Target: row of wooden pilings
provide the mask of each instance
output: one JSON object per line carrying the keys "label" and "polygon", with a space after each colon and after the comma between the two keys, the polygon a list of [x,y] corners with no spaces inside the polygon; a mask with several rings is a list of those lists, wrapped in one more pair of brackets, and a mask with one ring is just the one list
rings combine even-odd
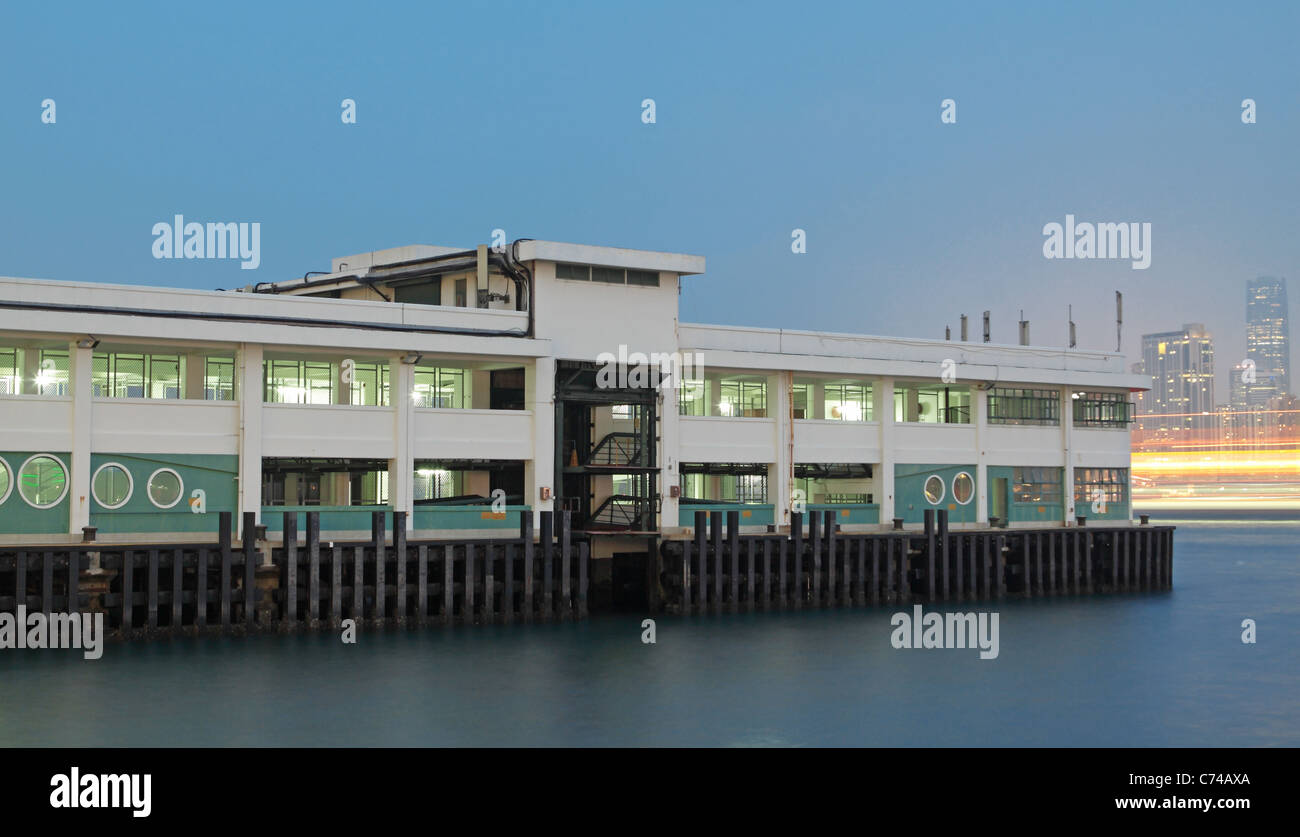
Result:
{"label": "row of wooden pilings", "polygon": [[739,511],[696,511],[693,539],[664,542],[660,579],[666,608],[677,613],[762,608],[840,607],[990,598],[1163,590],[1172,589],[1173,527],[1141,525],[1042,529],[950,530],[946,510],[926,510],[922,532],[841,533],[832,510],[809,515],[806,533],[801,513],[792,513],[790,534],[739,534]]}
{"label": "row of wooden pilings", "polygon": [[0,549],[0,612],[15,612],[20,604],[30,612],[104,612],[109,629],[126,637],[185,632],[337,628],[347,619],[370,625],[499,623],[583,619],[588,615],[589,544],[573,540],[569,512],[542,512],[536,534],[531,514],[522,515],[518,535],[506,538],[408,541],[405,513],[392,512],[393,530],[386,533],[385,512],[374,512],[371,537],[364,541],[321,541],[319,512],[306,512],[304,533],[298,532],[298,513],[284,513],[282,544],[271,546],[260,540],[254,514],[244,514],[240,543],[235,543],[231,513],[221,512],[216,543],[117,545],[91,543],[63,546]]}

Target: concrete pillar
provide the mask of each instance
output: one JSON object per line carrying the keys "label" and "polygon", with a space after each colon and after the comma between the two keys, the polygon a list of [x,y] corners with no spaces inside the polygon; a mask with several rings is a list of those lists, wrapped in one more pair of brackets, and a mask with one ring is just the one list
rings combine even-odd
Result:
{"label": "concrete pillar", "polygon": [[240,344],[236,361],[236,394],[240,411],[238,485],[238,507],[235,519],[241,522],[243,513],[254,512],[261,524],[262,451],[263,371],[263,350],[260,344]]}
{"label": "concrete pillar", "polygon": [[769,394],[768,403],[772,409],[775,431],[774,435],[775,457],[769,468],[768,488],[769,494],[768,500],[774,504],[774,522],[779,526],[788,526],[790,522],[790,507],[794,485],[793,474],[794,445],[793,440],[792,401],[793,372],[781,371],[768,377]]}
{"label": "concrete pillar", "polygon": [[206,352],[189,352],[184,355],[185,370],[183,384],[183,398],[191,400],[203,400],[206,369]]}
{"label": "concrete pillar", "polygon": [[1075,518],[1073,458],[1072,449],[1073,405],[1072,390],[1068,387],[1064,387],[1061,392],[1061,408],[1062,458],[1063,466],[1062,483],[1064,518],[1065,525],[1069,526],[1074,524]]}
{"label": "concrete pillar", "polygon": [[[556,362],[554,358],[539,358],[525,367],[525,389],[526,405],[533,413],[533,458],[525,463],[524,476],[526,496],[525,501],[531,505],[534,511],[534,526],[540,528],[540,512],[554,510],[554,497],[559,488],[554,484],[555,462],[555,382]],[[550,499],[542,500],[541,488],[549,489]]]}
{"label": "concrete pillar", "polygon": [[393,426],[394,430],[393,455],[389,462],[389,502],[395,512],[405,512],[408,532],[413,528],[413,489],[414,473],[413,440],[414,410],[411,394],[414,388],[414,365],[403,363],[400,355],[389,357],[390,379],[390,406],[393,412]]}
{"label": "concrete pillar", "polygon": [[[72,441],[69,462],[69,533],[80,534],[83,527],[90,525],[91,485],[91,436],[93,403],[92,386],[92,371],[93,349],[79,347],[72,341],[69,345],[69,384],[73,399],[72,414]],[[27,355],[34,355],[35,351],[29,351]]]}
{"label": "concrete pillar", "polygon": [[975,431],[975,439],[977,456],[976,465],[976,489],[973,501],[976,507],[976,524],[987,525],[989,516],[988,511],[989,497],[986,448],[987,438],[987,409],[988,391],[975,385],[972,389],[972,419]]}
{"label": "concrete pillar", "polygon": [[874,411],[879,419],[879,443],[881,460],[878,469],[878,496],[880,511],[880,523],[884,525],[892,525],[892,520],[895,516],[895,481],[894,477],[895,455],[894,431],[895,427],[894,396],[894,382],[892,378],[882,378],[876,387]]}
{"label": "concrete pillar", "polygon": [[468,396],[469,405],[473,409],[491,409],[491,371],[474,369],[468,371],[466,379],[470,389]]}
{"label": "concrete pillar", "polygon": [[660,528],[679,526],[679,499],[671,496],[671,487],[681,484],[678,469],[679,434],[680,430],[679,402],[681,379],[674,374],[672,386],[660,388],[658,429],[659,443],[659,488],[661,499],[659,522]]}

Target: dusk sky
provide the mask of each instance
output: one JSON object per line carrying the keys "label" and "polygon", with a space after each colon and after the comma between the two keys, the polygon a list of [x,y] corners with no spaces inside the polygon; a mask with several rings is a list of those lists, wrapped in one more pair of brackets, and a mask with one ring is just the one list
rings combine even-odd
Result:
{"label": "dusk sky", "polygon": [[[42,5],[0,11],[1,275],[205,288],[287,279],[328,267],[330,257],[418,242],[473,247],[502,227],[508,235],[706,255],[708,274],[686,280],[682,320],[935,338],[967,312],[977,339],[981,311],[992,309],[994,342],[1014,342],[1021,308],[1037,345],[1064,345],[1068,304],[1073,304],[1081,348],[1114,350],[1113,291],[1125,293],[1125,348],[1134,359],[1141,334],[1202,321],[1214,332],[1221,373],[1244,356],[1244,281],[1262,274],[1289,278],[1294,341],[1300,293],[1300,62],[1295,45],[1300,13],[1289,3],[888,4],[460,3],[393,8],[376,4]],[[261,267],[242,271],[236,261],[154,260],[152,226],[179,213],[191,220],[261,223]],[[1135,271],[1128,260],[1047,260],[1042,227],[1070,213],[1079,221],[1151,223],[1151,265]],[[941,123],[941,100],[956,100],[956,124]],[[791,253],[791,230],[807,232],[807,253]],[[342,124],[340,101],[356,101],[357,123]],[[1257,123],[1243,124],[1241,102],[1256,101]],[[656,123],[643,124],[641,102],[655,99]],[[40,120],[46,98],[56,100],[55,124]]]}

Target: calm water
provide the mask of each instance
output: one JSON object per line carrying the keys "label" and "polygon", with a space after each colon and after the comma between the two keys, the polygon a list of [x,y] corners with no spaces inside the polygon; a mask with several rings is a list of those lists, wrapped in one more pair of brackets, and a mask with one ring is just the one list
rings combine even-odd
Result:
{"label": "calm water", "polygon": [[[100,661],[82,661],[77,652],[0,651],[0,745],[124,746],[301,745],[674,745],[745,746],[899,745],[1090,745],[1145,746],[1300,745],[1300,523],[1295,512],[1260,514],[1197,512],[1197,521],[1162,513],[1156,520],[1177,524],[1174,592],[952,605],[953,610],[998,609],[1002,650],[997,660],[981,661],[973,650],[894,650],[889,643],[891,609],[658,619],[657,645],[641,644],[640,616],[598,617],[589,623],[362,634],[358,645],[345,646],[334,635],[110,644]],[[1249,616],[1258,622],[1258,644],[1242,644],[1240,622]]]}

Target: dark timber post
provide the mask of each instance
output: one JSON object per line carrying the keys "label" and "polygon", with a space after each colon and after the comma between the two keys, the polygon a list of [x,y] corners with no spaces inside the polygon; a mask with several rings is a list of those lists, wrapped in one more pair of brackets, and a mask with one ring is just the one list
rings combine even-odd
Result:
{"label": "dark timber post", "polygon": [[[133,601],[134,575],[134,551],[127,549],[123,551],[122,583],[122,627],[123,633],[129,635],[133,627],[132,609]],[[23,572],[24,586],[20,592],[19,601],[25,603],[26,599],[25,572]]]}
{"label": "dark timber post", "polygon": [[474,624],[475,577],[476,573],[475,566],[475,549],[473,543],[467,542],[464,546],[464,574],[462,620],[465,624]]}
{"label": "dark timber post", "polygon": [[534,570],[533,565],[534,557],[533,530],[534,522],[531,512],[522,512],[521,517],[521,540],[523,556],[524,586],[523,609],[523,619],[525,623],[532,623],[535,606],[534,601]]}
{"label": "dark timber post", "polygon": [[996,598],[1002,598],[1006,592],[1006,579],[1004,551],[1005,536],[1000,534],[995,537]]}
{"label": "dark timber post", "polygon": [[[443,617],[443,625],[452,625],[454,611],[454,557],[455,547],[447,544],[444,548],[444,581],[443,592],[444,596]],[[543,512],[547,516],[550,512]]]}
{"label": "dark timber post", "polygon": [[331,587],[330,610],[330,622],[332,627],[336,628],[342,623],[342,596],[343,580],[342,576],[344,560],[343,547],[334,544],[331,550]]}
{"label": "dark timber post", "polygon": [[936,556],[935,509],[924,509],[923,514],[926,560],[926,578],[927,600],[931,602],[935,601],[936,586],[935,582],[936,568]]}
{"label": "dark timber post", "polygon": [[[150,631],[156,630],[158,619],[159,553],[158,549],[150,549],[148,553],[147,582],[147,626]],[[43,605],[47,613],[53,609],[52,594],[53,553],[46,552],[44,557],[43,578],[51,583],[43,584]]]}
{"label": "dark timber post", "polygon": [[755,540],[751,538],[746,541],[746,610],[753,610],[754,606],[755,592]]}
{"label": "dark timber post", "polygon": [[393,540],[397,579],[397,608],[396,617],[400,623],[406,620],[407,602],[406,578],[407,574],[407,538],[406,534],[407,514],[403,511],[394,511],[393,516]]}
{"label": "dark timber post", "polygon": [[221,556],[220,620],[222,629],[229,629],[230,619],[232,542],[233,534],[231,530],[233,525],[232,512],[220,512],[220,526],[219,545]]}
{"label": "dark timber post", "polygon": [[428,547],[422,544],[417,549],[417,623],[423,625],[427,623],[428,613],[428,562],[429,558]]}
{"label": "dark timber post", "polygon": [[543,567],[542,591],[543,595],[542,620],[547,622],[553,618],[553,567],[554,535],[553,528],[554,522],[553,511],[541,511],[541,530],[540,534],[542,551]]}
{"label": "dark timber post", "polygon": [[308,550],[309,568],[308,591],[308,614],[311,621],[310,626],[314,628],[319,625],[320,613],[320,519],[319,512],[312,511],[306,514],[307,536],[306,545]]}
{"label": "dark timber post", "polygon": [[941,574],[941,599],[945,601],[949,600],[951,582],[950,577],[951,571],[950,567],[949,520],[947,509],[940,509],[937,513],[937,533]]}
{"label": "dark timber post", "polygon": [[836,586],[837,578],[836,565],[838,560],[837,539],[835,530],[836,524],[836,516],[834,510],[824,510],[823,515],[824,522],[823,527],[826,546],[825,552],[826,556],[827,576],[826,594],[823,602],[828,606],[834,606],[836,602]]}
{"label": "dark timber post", "polygon": [[365,547],[359,545],[353,549],[353,610],[351,615],[358,628],[364,619],[364,567]]}
{"label": "dark timber post", "polygon": [[244,564],[243,600],[244,604],[244,622],[246,627],[251,628],[254,623],[256,596],[254,576],[256,565],[256,512],[244,512],[242,517],[243,521],[242,532],[242,549]]}
{"label": "dark timber post", "polygon": [[697,592],[695,605],[697,611],[702,612],[706,609],[708,601],[707,566],[707,530],[708,512],[697,509],[694,516],[694,522],[695,550],[698,569],[696,575]]}
{"label": "dark timber post", "polygon": [[566,620],[572,618],[573,608],[571,596],[571,511],[567,509],[561,512],[561,552],[562,572],[561,576],[562,618]]}
{"label": "dark timber post", "polygon": [[799,512],[791,512],[791,530],[792,540],[791,547],[793,554],[793,585],[792,596],[794,609],[801,609],[803,594],[803,515]]}
{"label": "dark timber post", "polygon": [[386,560],[385,541],[385,511],[372,511],[372,542],[375,559],[375,596],[374,619],[381,622],[386,618],[385,571]]}
{"label": "dark timber post", "polygon": [[722,539],[723,512],[715,509],[710,516],[710,536],[712,552],[713,590],[711,608],[715,613],[721,609],[722,599],[722,579],[723,575],[722,556]]}
{"label": "dark timber post", "polygon": [[[182,623],[182,604],[183,598],[182,589],[184,561],[184,550],[176,547],[172,552],[172,610],[170,622],[170,630],[174,633],[180,630]],[[74,552],[69,555],[73,570],[70,574],[69,581],[69,611],[78,611],[77,600],[77,575],[76,568],[79,564],[80,552]]]}
{"label": "dark timber post", "polygon": [[285,588],[283,592],[285,620],[290,627],[296,624],[298,598],[297,575],[297,512],[283,512],[282,537],[285,565]]}
{"label": "dark timber post", "polygon": [[733,611],[737,610],[739,594],[739,548],[738,543],[739,511],[729,510],[726,515],[727,537],[727,550],[729,558],[730,575],[729,580],[729,608]]}
{"label": "dark timber post", "polygon": [[819,526],[819,515],[814,511],[810,511],[808,515],[808,536],[811,547],[812,573],[810,603],[814,607],[818,607],[822,604],[821,591],[822,549],[822,533]]}
{"label": "dark timber post", "polygon": [[771,558],[771,539],[764,538],[762,544],[763,576],[762,598],[763,604],[763,609],[769,608],[771,604],[771,577],[772,573]]}

